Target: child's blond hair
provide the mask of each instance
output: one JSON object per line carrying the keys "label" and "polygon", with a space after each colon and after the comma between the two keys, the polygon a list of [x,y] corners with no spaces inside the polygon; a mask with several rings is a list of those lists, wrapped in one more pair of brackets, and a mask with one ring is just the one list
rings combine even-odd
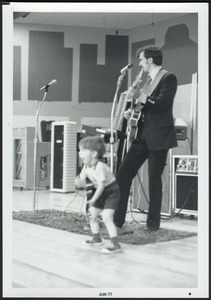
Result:
{"label": "child's blond hair", "polygon": [[79,148],[86,149],[93,151],[97,151],[99,160],[100,159],[103,158],[104,153],[105,155],[106,149],[103,137],[97,136],[92,136],[94,137],[89,137],[83,138],[83,139],[79,141]]}

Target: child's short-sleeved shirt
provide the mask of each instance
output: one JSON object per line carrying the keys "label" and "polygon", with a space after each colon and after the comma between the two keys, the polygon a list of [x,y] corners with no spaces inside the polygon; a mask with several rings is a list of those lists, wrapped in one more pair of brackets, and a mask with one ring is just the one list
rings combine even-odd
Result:
{"label": "child's short-sleeved shirt", "polygon": [[114,182],[115,182],[115,178],[110,169],[106,164],[100,161],[99,160],[96,164],[90,167],[86,165],[84,165],[81,171],[80,176],[81,179],[84,180],[87,178],[91,181],[96,188],[98,187],[99,183],[105,182],[105,186],[107,186]]}

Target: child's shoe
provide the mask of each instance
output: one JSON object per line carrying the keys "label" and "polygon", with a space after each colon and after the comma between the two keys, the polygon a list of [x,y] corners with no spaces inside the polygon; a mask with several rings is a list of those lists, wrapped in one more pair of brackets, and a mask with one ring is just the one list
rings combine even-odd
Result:
{"label": "child's shoe", "polygon": [[120,245],[116,246],[115,245],[111,245],[111,246],[104,248],[101,249],[101,253],[108,254],[112,253],[121,252],[121,246]]}

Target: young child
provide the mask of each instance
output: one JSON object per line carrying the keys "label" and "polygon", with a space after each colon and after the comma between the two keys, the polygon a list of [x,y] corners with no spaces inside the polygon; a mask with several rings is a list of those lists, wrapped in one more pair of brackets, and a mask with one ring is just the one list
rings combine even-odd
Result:
{"label": "young child", "polygon": [[110,237],[111,242],[111,246],[106,248],[101,249],[101,253],[112,253],[119,252],[121,248],[118,241],[117,230],[113,220],[114,212],[118,207],[120,196],[119,188],[115,180],[115,178],[110,169],[104,162],[100,161],[106,151],[105,145],[103,139],[98,136],[87,137],[79,141],[79,147],[80,151],[79,154],[84,164],[80,174],[76,177],[75,181],[76,187],[85,187],[87,178],[94,184],[95,191],[91,199],[88,201],[90,214],[90,225],[93,236],[91,240],[85,241],[84,245],[101,245],[102,243],[98,218],[99,214],[102,213],[102,218]]}

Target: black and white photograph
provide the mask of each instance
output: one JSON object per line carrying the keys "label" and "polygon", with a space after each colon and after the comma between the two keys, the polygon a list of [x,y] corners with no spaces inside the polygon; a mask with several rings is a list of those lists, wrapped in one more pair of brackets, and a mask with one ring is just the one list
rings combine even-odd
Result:
{"label": "black and white photograph", "polygon": [[2,225],[3,229],[3,297],[84,298],[209,298],[209,254],[208,245],[209,241],[208,136],[209,126],[208,83],[208,22],[209,4],[205,2],[185,3],[105,3],[89,3],[5,2],[2,6],[2,50],[3,58],[2,71],[3,177]]}

